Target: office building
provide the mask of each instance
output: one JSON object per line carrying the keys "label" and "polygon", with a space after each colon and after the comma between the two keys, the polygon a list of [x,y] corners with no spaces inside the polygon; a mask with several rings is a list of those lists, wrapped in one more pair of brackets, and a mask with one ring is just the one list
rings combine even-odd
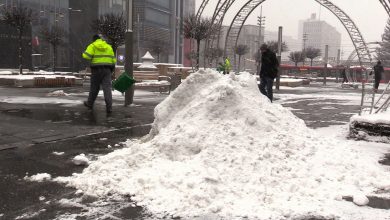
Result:
{"label": "office building", "polygon": [[300,21],[299,34],[298,38],[302,43],[302,50],[306,48],[311,47],[321,49],[322,56],[326,55],[325,54],[325,45],[329,45],[328,56],[330,62],[336,62],[338,55],[338,51],[341,45],[341,34],[337,31],[335,27],[332,26],[327,23],[316,18],[316,14],[314,12],[308,20]]}
{"label": "office building", "polygon": [[[42,29],[49,29],[55,26],[60,27],[65,31],[64,43],[58,47],[57,57],[57,68],[76,71],[84,69],[88,64],[80,56],[90,42],[93,34],[91,27],[92,22],[107,13],[126,14],[126,6],[127,0],[0,0],[0,5],[7,6],[14,5],[19,2],[24,6],[32,9],[36,18],[32,23],[30,40],[31,48],[30,56],[34,54],[33,66],[44,68],[48,68],[52,66],[52,62],[53,52],[52,47],[49,43],[45,42],[42,36]],[[133,0],[134,4],[133,24],[134,44],[134,61],[136,62],[139,57],[143,56],[146,51],[150,51],[156,58],[157,54],[152,50],[157,46],[161,46],[160,62],[182,62],[183,52],[183,43],[181,31],[182,19],[186,10],[188,10],[187,1],[179,0]],[[124,52],[123,45],[118,51],[118,55]]]}

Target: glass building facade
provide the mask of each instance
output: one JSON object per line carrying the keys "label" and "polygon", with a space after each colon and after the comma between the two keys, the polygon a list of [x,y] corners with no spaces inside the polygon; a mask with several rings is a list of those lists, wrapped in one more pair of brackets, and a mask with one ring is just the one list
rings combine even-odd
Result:
{"label": "glass building facade", "polygon": [[[18,4],[19,2],[24,6],[32,9],[35,17],[31,26],[31,46],[33,57],[33,66],[43,69],[52,67],[53,48],[49,43],[44,41],[42,35],[42,29],[50,29],[56,26],[61,28],[65,32],[64,43],[57,48],[57,68],[76,71],[83,69],[88,65],[80,56],[90,42],[93,33],[90,27],[92,22],[100,16],[108,13],[125,14],[127,0],[0,0],[0,6],[6,7]],[[163,47],[163,51],[160,55],[160,62],[173,62],[180,63],[182,55],[182,45],[181,22],[183,7],[182,2],[186,0],[133,0],[134,4],[133,16],[134,50],[134,60],[135,62],[149,50],[153,55],[153,49],[158,43]],[[117,51],[119,53],[123,52],[123,46]]]}

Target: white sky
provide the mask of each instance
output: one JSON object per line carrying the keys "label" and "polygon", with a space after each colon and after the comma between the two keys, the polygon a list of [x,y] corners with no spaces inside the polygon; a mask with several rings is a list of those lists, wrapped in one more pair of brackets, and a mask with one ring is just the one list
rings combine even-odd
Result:
{"label": "white sky", "polygon": [[[284,35],[289,35],[296,39],[298,38],[298,24],[299,20],[303,20],[309,18],[312,13],[317,13],[317,18],[320,11],[321,13],[321,19],[326,21],[337,29],[342,35],[342,49],[344,52],[344,57],[348,56],[353,49],[352,45],[347,32],[339,20],[330,12],[326,8],[322,7],[314,0],[268,0],[261,4],[263,8],[263,16],[266,16],[265,27],[267,31],[277,31],[279,26],[283,26]],[[379,0],[331,0],[331,2],[338,6],[347,13],[355,23],[361,32],[366,42],[380,41],[387,21],[388,15]],[[229,15],[224,23],[229,25],[237,12],[248,0],[239,0],[231,7]],[[257,24],[257,17],[260,13],[260,7],[258,7],[247,20],[247,24]],[[217,0],[210,0],[209,5],[204,14],[206,16],[211,16],[214,10]],[[202,0],[196,0],[198,8]]]}

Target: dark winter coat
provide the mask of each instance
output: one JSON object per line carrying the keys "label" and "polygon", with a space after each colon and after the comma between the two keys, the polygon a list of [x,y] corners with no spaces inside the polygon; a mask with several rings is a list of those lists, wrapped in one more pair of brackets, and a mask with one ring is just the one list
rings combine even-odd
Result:
{"label": "dark winter coat", "polygon": [[277,58],[275,53],[268,49],[267,49],[262,53],[261,62],[260,77],[265,77],[276,78],[277,76],[279,64],[279,62]]}
{"label": "dark winter coat", "polygon": [[384,72],[384,67],[380,64],[378,64],[374,66],[375,80],[380,81],[382,77],[382,73]]}

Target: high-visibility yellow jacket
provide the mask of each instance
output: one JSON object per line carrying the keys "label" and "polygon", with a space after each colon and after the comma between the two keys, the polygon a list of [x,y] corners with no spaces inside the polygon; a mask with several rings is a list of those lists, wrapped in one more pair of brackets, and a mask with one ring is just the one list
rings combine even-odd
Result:
{"label": "high-visibility yellow jacket", "polygon": [[91,67],[98,66],[114,66],[116,62],[116,60],[115,55],[111,46],[103,40],[101,39],[97,39],[97,40],[90,44],[82,55],[83,58],[91,62]]}
{"label": "high-visibility yellow jacket", "polygon": [[230,72],[231,68],[231,64],[228,58],[226,58],[225,61],[225,70],[227,73]]}

